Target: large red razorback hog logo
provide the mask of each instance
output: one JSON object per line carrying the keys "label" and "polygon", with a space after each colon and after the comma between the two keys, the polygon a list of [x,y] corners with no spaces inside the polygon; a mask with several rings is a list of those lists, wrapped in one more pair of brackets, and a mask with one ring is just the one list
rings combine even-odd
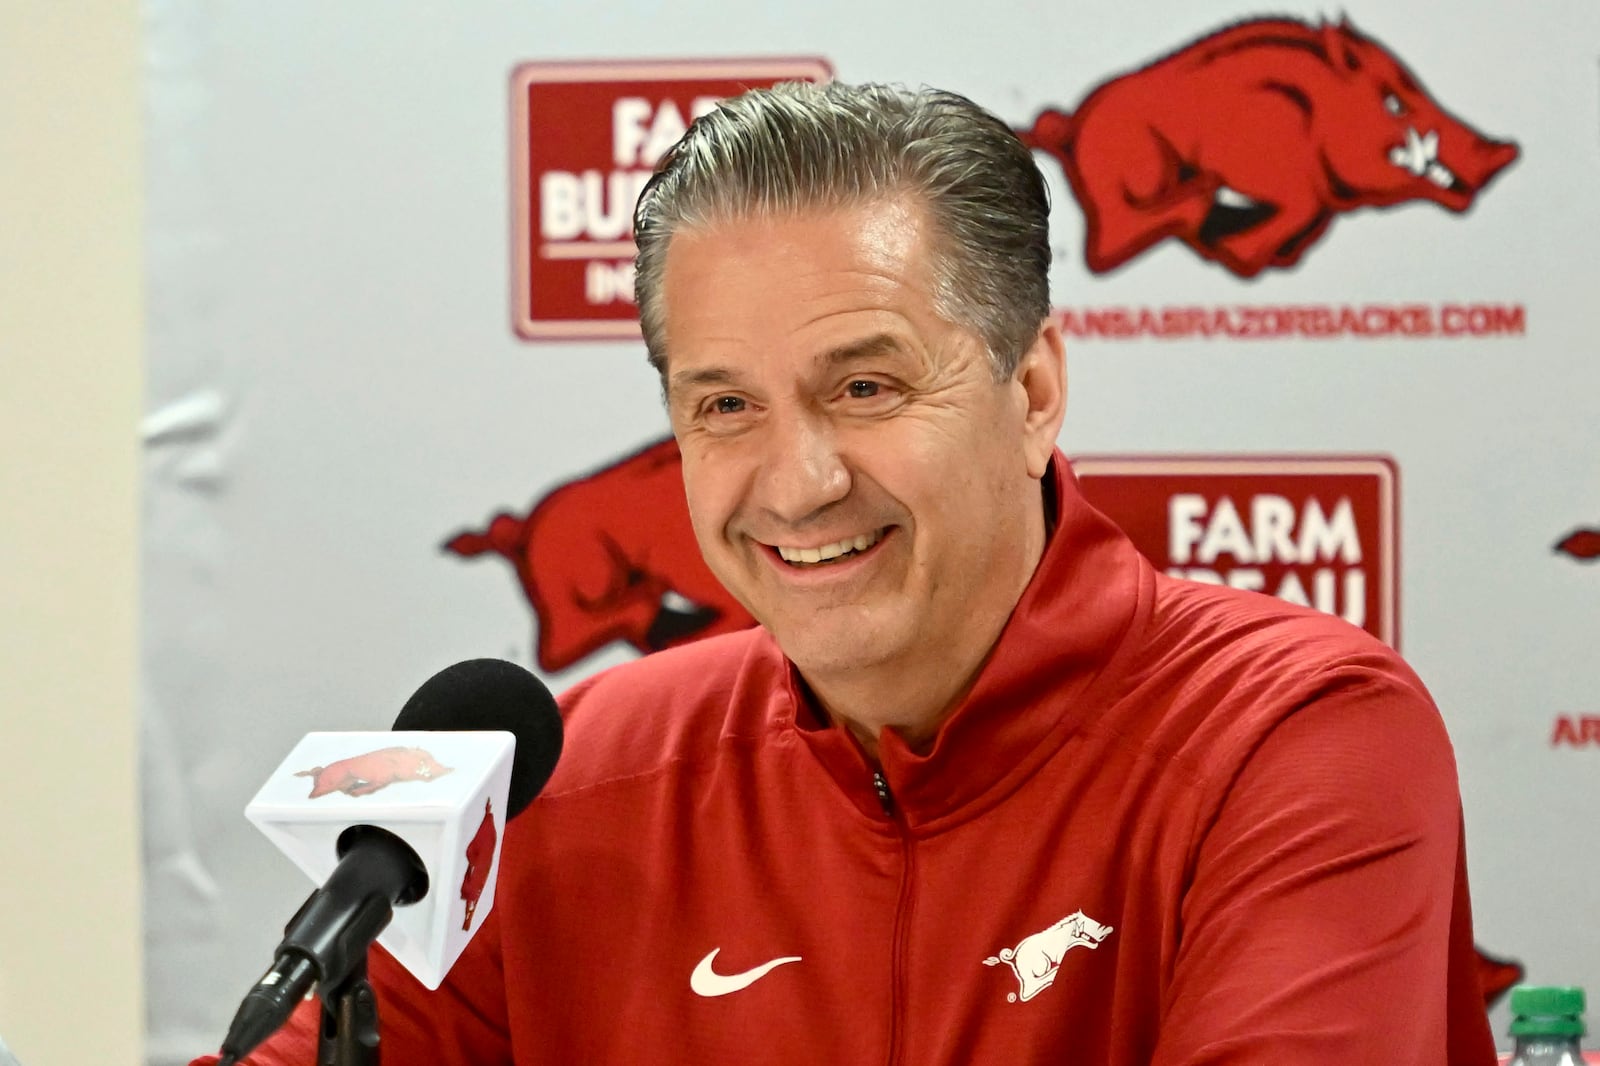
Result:
{"label": "large red razorback hog logo", "polygon": [[498,513],[485,528],[463,531],[446,540],[443,550],[469,558],[493,553],[510,561],[538,623],[536,655],[543,670],[562,670],[614,640],[621,640],[646,653],[698,638],[746,628],[755,622],[707,569],[693,536],[682,482],[681,457],[676,442],[669,437],[594,473],[555,487],[525,515]]}
{"label": "large red razorback hog logo", "polygon": [[1387,207],[1414,200],[1430,200],[1455,212],[1465,212],[1488,183],[1519,156],[1516,144],[1488,139],[1443,109],[1391,51],[1346,23],[1314,25],[1290,19],[1257,19],[1231,26],[1092,90],[1071,114],[1047,108],[1020,137],[1058,159],[1086,217],[1086,264],[1096,274],[1113,270],[1168,237],[1176,237],[1202,256],[1247,279],[1270,267],[1291,268],[1326,231],[1336,215],[1362,207]]}

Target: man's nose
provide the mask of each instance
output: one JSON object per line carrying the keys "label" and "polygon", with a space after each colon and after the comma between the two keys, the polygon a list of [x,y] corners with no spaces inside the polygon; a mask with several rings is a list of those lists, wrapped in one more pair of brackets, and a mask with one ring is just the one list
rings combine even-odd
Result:
{"label": "man's nose", "polygon": [[826,419],[810,412],[780,414],[769,422],[758,480],[761,506],[784,523],[796,526],[848,495],[851,485],[849,472],[838,449],[834,432]]}

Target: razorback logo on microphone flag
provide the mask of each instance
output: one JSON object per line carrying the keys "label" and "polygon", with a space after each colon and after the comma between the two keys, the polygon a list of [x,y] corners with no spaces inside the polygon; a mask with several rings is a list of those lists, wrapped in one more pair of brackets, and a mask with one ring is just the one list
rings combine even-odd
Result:
{"label": "razorback logo on microphone flag", "polygon": [[474,915],[488,881],[494,858],[498,838],[491,799],[486,799],[483,817],[476,832],[468,843],[465,852],[465,870],[459,894],[465,905],[465,913],[461,927],[464,931],[470,929]]}
{"label": "razorback logo on microphone flag", "polygon": [[1411,201],[1430,201],[1458,214],[1467,211],[1492,180],[1518,157],[1517,144],[1488,138],[1441,107],[1397,55],[1346,21],[1316,25],[1286,18],[1258,18],[1231,25],[1091,90],[1071,113],[1047,107],[1020,137],[1058,160],[1086,219],[1085,259],[1093,273],[1112,272],[1170,236],[1241,278],[1296,266],[1340,214],[1366,207],[1386,208]]}
{"label": "razorback logo on microphone flag", "polygon": [[511,564],[523,594],[537,618],[536,658],[541,670],[563,670],[615,640],[645,653],[754,625],[752,617],[720,584],[703,561],[691,527],[676,440],[667,437],[592,473],[555,486],[523,514],[499,512],[486,523],[450,535],[441,550],[462,557],[499,556]]}
{"label": "razorback logo on microphone flag", "polygon": [[[497,865],[516,739],[508,732],[442,731],[394,732],[323,732],[306,734],[278,767],[246,807],[245,816],[317,884],[324,883],[339,861],[338,838],[351,825],[377,826],[403,839],[423,862],[429,877],[429,891],[419,902],[395,908],[393,919],[377,940],[427,988],[436,988],[493,906]],[[450,773],[395,779],[380,790],[333,789],[309,798],[305,783],[306,766],[319,767],[324,774],[336,767],[358,765],[390,750],[413,751],[425,749]],[[462,922],[456,899],[466,900],[466,920]]]}
{"label": "razorback logo on microphone flag", "polygon": [[532,62],[517,66],[512,79],[513,324],[517,333],[527,339],[626,339],[639,337],[633,290],[632,212],[639,195],[663,152],[680,138],[691,121],[727,97],[782,81],[828,81],[833,77],[829,63],[819,58],[654,61]]}
{"label": "razorback logo on microphone flag", "polygon": [[350,796],[369,795],[399,781],[430,781],[451,772],[453,768],[443,765],[424,749],[392,746],[337,760],[325,766],[318,766],[296,772],[295,776],[314,778],[309,798],[313,799],[338,791]]}
{"label": "razorback logo on microphone flag", "polygon": [[1394,647],[1398,645],[1398,469],[1390,458],[1369,456],[1221,457],[1148,456],[1144,457],[1081,457],[1072,462],[1086,499],[1118,524],[1154,565],[1171,576],[1259,591],[1344,618]]}

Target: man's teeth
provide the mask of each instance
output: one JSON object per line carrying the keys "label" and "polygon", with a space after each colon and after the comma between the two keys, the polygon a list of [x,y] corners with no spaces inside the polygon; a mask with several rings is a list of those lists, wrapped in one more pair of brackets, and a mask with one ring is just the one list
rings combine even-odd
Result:
{"label": "man's teeth", "polygon": [[777,546],[777,551],[784,560],[790,563],[809,564],[830,561],[852,552],[863,551],[877,543],[882,534],[881,529],[815,548],[796,548]]}

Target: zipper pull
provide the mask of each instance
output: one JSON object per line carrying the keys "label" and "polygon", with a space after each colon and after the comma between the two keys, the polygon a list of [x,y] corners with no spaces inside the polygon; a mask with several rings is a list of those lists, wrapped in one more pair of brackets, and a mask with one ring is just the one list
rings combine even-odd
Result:
{"label": "zipper pull", "polygon": [[886,815],[894,815],[894,805],[892,795],[887,781],[881,770],[873,770],[873,784],[881,805]]}

